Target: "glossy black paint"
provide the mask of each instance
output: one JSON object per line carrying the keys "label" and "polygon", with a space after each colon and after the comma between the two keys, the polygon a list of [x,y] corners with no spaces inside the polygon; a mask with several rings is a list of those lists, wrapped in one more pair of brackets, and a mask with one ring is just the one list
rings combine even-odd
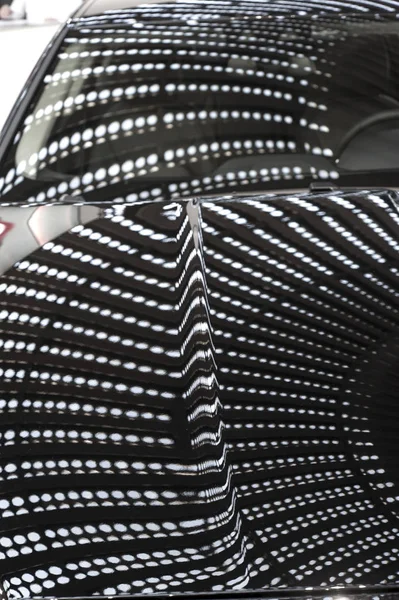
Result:
{"label": "glossy black paint", "polygon": [[[6,597],[101,595],[267,588],[396,583],[398,566],[397,469],[398,445],[397,409],[398,271],[398,198],[393,191],[250,197],[239,200],[220,197],[204,201],[137,203],[133,205],[5,207],[1,210],[3,229],[2,250],[10,251],[13,232],[19,234],[18,263],[4,272],[0,282],[2,371],[1,396],[1,573]],[[36,251],[24,246],[32,236],[37,240]]]}
{"label": "glossy black paint", "polygon": [[[319,0],[315,3],[310,0],[262,0],[263,5],[268,7],[269,11],[281,14],[325,13],[330,14],[339,13],[393,13],[398,6],[396,0],[356,0],[349,2],[342,0]],[[159,5],[165,4],[168,8],[176,4],[183,10],[192,9],[194,4],[187,0],[147,0],[87,0],[75,14],[76,18],[89,17],[100,15],[105,16],[107,12],[109,16],[118,11],[144,6],[151,9],[151,5],[155,5],[155,11]],[[259,0],[237,0],[237,2],[216,0],[196,0],[195,5],[204,10],[218,6],[219,12],[234,6],[239,7],[244,11],[257,10],[256,4]]]}

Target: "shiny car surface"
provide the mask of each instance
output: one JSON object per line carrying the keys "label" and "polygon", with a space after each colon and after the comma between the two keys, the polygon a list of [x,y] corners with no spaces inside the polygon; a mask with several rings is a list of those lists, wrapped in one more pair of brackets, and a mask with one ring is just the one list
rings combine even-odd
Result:
{"label": "shiny car surface", "polygon": [[270,0],[135,2],[105,3],[88,2],[58,34],[30,79],[5,128],[0,145],[0,595],[5,599],[194,594],[196,598],[347,598],[369,600],[397,598],[399,579],[399,521],[398,517],[399,175],[399,7],[395,1]]}

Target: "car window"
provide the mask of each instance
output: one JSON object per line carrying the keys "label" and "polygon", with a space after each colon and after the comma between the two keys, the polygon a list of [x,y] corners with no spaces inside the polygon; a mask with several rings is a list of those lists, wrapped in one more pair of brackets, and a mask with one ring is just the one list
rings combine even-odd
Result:
{"label": "car window", "polygon": [[399,183],[396,145],[399,141],[399,130],[392,126],[399,118],[398,24],[393,20],[356,18],[260,16],[217,15],[200,7],[188,18],[169,7],[149,18],[140,8],[120,12],[105,21],[94,17],[71,28],[20,124],[5,164],[0,166],[2,193],[10,199],[23,197],[32,202],[65,194],[90,194],[101,190],[102,197],[127,199],[174,198],[223,190],[301,188],[314,180],[356,185]]}

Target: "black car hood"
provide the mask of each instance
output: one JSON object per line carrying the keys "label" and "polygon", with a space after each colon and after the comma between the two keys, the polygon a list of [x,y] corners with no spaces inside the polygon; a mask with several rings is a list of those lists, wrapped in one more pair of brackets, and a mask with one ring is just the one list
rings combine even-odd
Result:
{"label": "black car hood", "polygon": [[132,204],[68,205],[1,208],[0,288],[1,404],[0,572],[6,597],[103,595],[320,586],[394,584],[399,580],[398,479],[398,355],[399,333],[398,280],[399,218],[396,192],[365,191],[283,196],[262,196]]}

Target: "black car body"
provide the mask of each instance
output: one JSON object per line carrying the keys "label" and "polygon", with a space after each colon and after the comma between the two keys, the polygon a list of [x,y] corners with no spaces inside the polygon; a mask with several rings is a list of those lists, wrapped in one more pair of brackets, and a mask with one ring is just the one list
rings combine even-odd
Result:
{"label": "black car body", "polygon": [[398,210],[399,26],[396,1],[346,1],[122,2],[107,4],[90,2],[61,30],[32,76],[7,123],[0,147],[0,345],[1,349],[0,444],[0,579],[3,598],[116,596],[126,594],[220,594],[279,597],[396,597],[399,568],[398,474],[399,216]]}

